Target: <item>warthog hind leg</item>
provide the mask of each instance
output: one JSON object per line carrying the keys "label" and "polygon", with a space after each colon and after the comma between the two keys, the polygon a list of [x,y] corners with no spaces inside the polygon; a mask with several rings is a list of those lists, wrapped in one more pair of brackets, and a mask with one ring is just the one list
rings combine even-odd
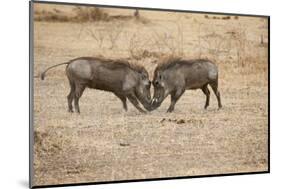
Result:
{"label": "warthog hind leg", "polygon": [[220,93],[218,89],[218,82],[217,81],[209,84],[211,85],[211,86],[217,98],[218,104],[219,109],[222,108],[221,100]]}
{"label": "warthog hind leg", "polygon": [[79,102],[79,100],[83,93],[85,89],[85,85],[79,84],[75,86],[75,90],[74,103],[75,109],[77,113],[80,113]]}
{"label": "warthog hind leg", "polygon": [[210,92],[208,88],[208,84],[206,84],[201,88],[203,92],[206,96],[206,102],[204,107],[206,110],[209,105],[210,96]]}
{"label": "warthog hind leg", "polygon": [[74,98],[75,92],[75,84],[73,82],[69,81],[70,85],[70,91],[67,97],[68,105],[68,110],[69,112],[73,112],[73,109],[72,102]]}

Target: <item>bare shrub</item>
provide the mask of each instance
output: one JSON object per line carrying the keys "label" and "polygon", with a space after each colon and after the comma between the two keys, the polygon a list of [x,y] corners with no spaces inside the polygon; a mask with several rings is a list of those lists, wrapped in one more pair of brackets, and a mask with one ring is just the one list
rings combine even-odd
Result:
{"label": "bare shrub", "polygon": [[239,30],[235,32],[235,35],[231,35],[232,39],[229,40],[234,40],[236,44],[236,49],[238,64],[242,65],[243,68],[245,66],[246,50],[246,42],[247,44],[246,34],[245,29],[244,31],[241,27]]}
{"label": "bare shrub", "polygon": [[230,16],[226,16],[221,18],[224,20],[228,20],[232,18]]}
{"label": "bare shrub", "polygon": [[161,30],[165,32],[160,32],[156,30],[152,30],[153,32],[153,40],[155,48],[157,48],[160,52],[164,52],[167,54],[175,56],[184,56],[184,40],[183,27],[181,22],[177,22],[175,27],[177,28],[176,34],[175,32],[174,34],[172,30],[170,33],[168,29]]}
{"label": "bare shrub", "polygon": [[209,15],[204,15],[204,18],[209,19],[218,19],[227,20],[231,19],[231,16],[225,16],[219,17],[221,16],[215,16],[209,17]]}
{"label": "bare shrub", "polygon": [[88,28],[87,30],[90,35],[95,41],[98,47],[98,48],[102,48],[105,38],[105,34],[104,36],[105,30],[103,29],[92,29]]}
{"label": "bare shrub", "polygon": [[150,27],[138,32],[134,33],[131,37],[129,41],[128,48],[128,52],[130,57],[137,60],[148,58],[160,58],[164,55],[171,56],[184,56],[184,41],[183,26],[181,22],[176,22],[178,23],[173,23],[176,29],[170,29],[163,25],[160,30],[153,27]]}
{"label": "bare shrub", "polygon": [[[225,27],[225,24],[220,24],[209,26],[204,23],[200,23],[198,31],[198,58],[208,58],[212,60],[217,61],[223,60],[225,62],[232,62],[237,64],[234,64],[239,66],[244,67],[247,59],[249,58],[250,54],[247,53],[251,47],[247,39],[246,33],[246,28],[242,27],[231,27],[224,33],[219,33],[217,28]],[[210,28],[214,28],[211,31]],[[209,33],[205,32],[209,30]]]}
{"label": "bare shrub", "polygon": [[138,38],[139,37],[135,34],[134,33],[130,39],[129,44],[129,45],[128,49],[130,57],[134,59],[138,60],[142,58],[142,50],[140,46],[141,45],[140,41],[141,42]]}
{"label": "bare shrub", "polygon": [[69,17],[65,15],[61,12],[59,12],[55,9],[54,11],[44,11],[46,10],[40,11],[35,11],[34,20],[37,21],[50,21],[65,22],[69,21]]}
{"label": "bare shrub", "polygon": [[108,36],[110,43],[110,47],[108,48],[113,49],[116,47],[118,38],[119,38],[121,33],[122,33],[124,26],[124,24],[118,24],[117,26],[113,27],[107,31]]}
{"label": "bare shrub", "polygon": [[164,53],[160,51],[156,51],[148,50],[147,47],[150,46],[150,47],[154,45],[151,44],[151,40],[149,37],[149,40],[145,40],[141,39],[139,35],[135,34],[130,38],[129,45],[128,49],[129,53],[129,54],[132,59],[139,60],[147,58],[149,58],[153,57],[158,58],[162,56],[163,56]]}
{"label": "bare shrub", "polygon": [[110,15],[101,8],[95,7],[76,6],[73,8],[71,13],[60,10],[55,8],[50,11],[41,10],[43,11],[35,10],[34,20],[38,21],[42,21],[59,22],[86,22],[101,21],[105,21],[105,22],[118,20],[123,21],[134,20],[138,22],[139,23],[145,24],[149,23],[149,20],[145,18],[140,16],[139,11],[135,11],[134,15]]}
{"label": "bare shrub", "polygon": [[[223,36],[220,35],[215,32],[212,32],[212,33],[202,36],[200,36],[200,40],[201,44],[199,44],[200,48],[200,55],[201,57],[203,53],[205,55],[203,56],[209,55],[208,59],[209,58],[214,59],[219,59],[219,55],[220,56],[225,53],[228,53],[229,51],[230,50],[226,48],[225,49],[224,44],[226,40]],[[202,57],[205,58],[207,58],[206,57]],[[204,53],[201,52],[203,51]]]}
{"label": "bare shrub", "polygon": [[91,21],[108,21],[109,19],[109,18],[108,14],[103,11],[102,9],[95,7],[85,7],[77,6],[74,8],[75,14],[76,12],[75,20],[84,22]]}
{"label": "bare shrub", "polygon": [[106,47],[108,47],[108,49],[113,49],[117,47],[117,43],[119,38],[123,31],[123,25],[125,24],[117,22],[119,23],[118,24],[110,25],[110,27],[106,26],[102,27],[90,27],[86,28],[87,33],[88,33],[95,42],[96,46],[100,49]]}
{"label": "bare shrub", "polygon": [[110,16],[105,12],[101,9],[96,7],[87,7],[75,6],[73,9],[73,14],[69,14],[56,8],[51,11],[44,11],[46,10],[39,11],[35,11],[34,19],[37,21],[42,21],[61,22],[81,22],[100,21],[108,21],[110,20]]}

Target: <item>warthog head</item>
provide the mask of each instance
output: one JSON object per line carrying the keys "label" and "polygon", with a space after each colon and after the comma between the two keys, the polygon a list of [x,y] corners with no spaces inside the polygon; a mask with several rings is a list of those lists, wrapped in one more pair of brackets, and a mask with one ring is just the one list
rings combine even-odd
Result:
{"label": "warthog head", "polygon": [[165,75],[161,72],[156,70],[154,74],[154,77],[152,83],[154,87],[154,93],[153,98],[151,102],[152,109],[155,109],[159,107],[164,99],[165,99],[168,94],[168,84],[166,80],[165,79]]}
{"label": "warthog head", "polygon": [[136,87],[136,93],[137,97],[144,107],[146,109],[149,111],[151,111],[151,92],[150,94],[151,81],[149,80],[149,76],[146,70],[144,70],[139,76],[138,81],[139,81],[137,86]]}

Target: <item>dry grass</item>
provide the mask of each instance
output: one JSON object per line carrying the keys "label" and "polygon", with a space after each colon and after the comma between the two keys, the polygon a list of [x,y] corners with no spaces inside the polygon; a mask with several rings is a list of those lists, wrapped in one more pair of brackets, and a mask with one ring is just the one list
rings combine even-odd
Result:
{"label": "dry grass", "polygon": [[[223,108],[218,112],[216,100],[212,92],[209,110],[203,110],[205,97],[201,91],[186,91],[177,104],[174,113],[169,114],[165,113],[169,105],[169,98],[165,100],[159,109],[148,114],[141,114],[129,103],[129,112],[124,112],[120,101],[113,94],[95,90],[86,90],[80,102],[81,115],[68,114],[66,98],[69,88],[63,66],[49,72],[44,81],[34,78],[34,130],[35,134],[34,155],[35,185],[87,182],[182,176],[261,171],[267,170],[268,109],[267,66],[267,20],[261,18],[243,17],[227,19],[208,19],[203,14],[155,12],[139,10],[139,14],[149,23],[138,22],[131,20],[120,20],[90,23],[56,22],[35,21],[35,76],[47,67],[76,57],[101,55],[110,58],[126,58],[144,66],[152,77],[156,60],[166,55],[181,56],[187,58],[209,58],[219,66],[219,86],[222,98]],[[132,15],[132,11],[113,9],[110,13],[108,9],[104,11],[115,15]],[[69,8],[60,10],[72,14],[76,14]],[[263,36],[263,44],[259,36]]]}

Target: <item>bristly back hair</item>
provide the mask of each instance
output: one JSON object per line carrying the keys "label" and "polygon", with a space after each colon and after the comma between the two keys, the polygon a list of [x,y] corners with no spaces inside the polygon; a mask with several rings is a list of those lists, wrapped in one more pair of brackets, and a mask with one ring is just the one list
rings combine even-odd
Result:
{"label": "bristly back hair", "polygon": [[180,57],[176,56],[167,56],[169,57],[164,57],[164,58],[160,60],[155,70],[156,71],[162,71],[173,67],[178,64],[181,65],[185,64],[186,65],[191,65],[195,63],[211,61],[207,59],[184,59]]}
{"label": "bristly back hair", "polygon": [[158,64],[156,68],[156,70],[163,70],[168,69],[173,66],[177,63],[182,60],[182,58],[178,56],[170,55],[169,56],[165,56],[161,58],[160,59],[158,62]]}
{"label": "bristly back hair", "polygon": [[133,62],[129,62],[128,59],[122,58],[124,59],[113,59],[105,58],[101,56],[96,56],[98,57],[82,57],[74,59],[71,61],[81,59],[92,61],[98,61],[104,63],[104,65],[111,69],[115,69],[120,68],[125,66],[126,67],[130,68],[130,69],[135,71],[139,73],[141,73],[145,72],[145,68],[142,66],[138,64]]}

